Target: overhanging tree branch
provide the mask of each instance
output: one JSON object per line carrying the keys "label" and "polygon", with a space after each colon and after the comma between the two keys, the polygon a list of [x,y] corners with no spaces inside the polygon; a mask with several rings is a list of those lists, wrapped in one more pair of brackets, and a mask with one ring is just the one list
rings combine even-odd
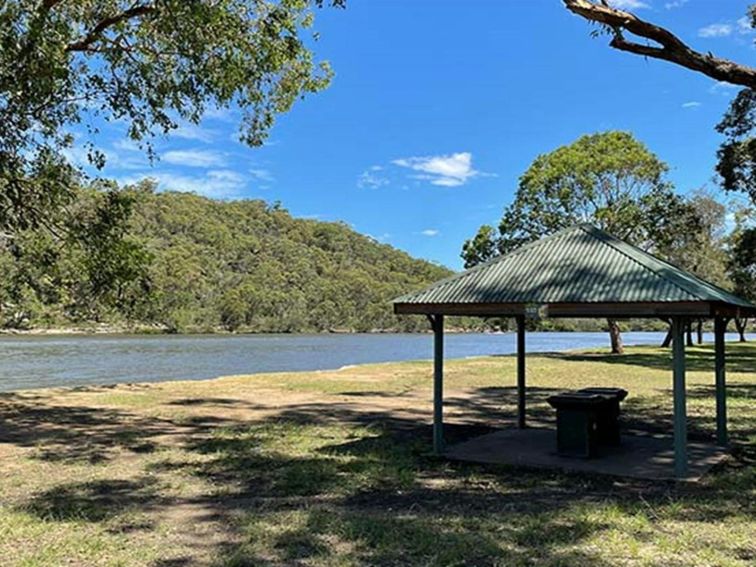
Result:
{"label": "overhanging tree branch", "polygon": [[[587,20],[610,28],[613,36],[609,46],[618,50],[667,61],[701,73],[714,79],[750,88],[756,90],[756,69],[717,57],[709,53],[705,54],[694,50],[688,46],[675,35],[666,29],[641,19],[629,12],[611,7],[604,2],[596,3],[590,0],[562,0],[566,8],[573,13]],[[647,45],[627,40],[624,36],[624,31],[653,42],[657,45]]]}
{"label": "overhanging tree branch", "polygon": [[98,23],[84,36],[80,39],[71,43],[66,47],[66,51],[72,52],[85,51],[94,43],[98,40],[107,29],[121,22],[140,17],[154,11],[155,5],[137,5],[113,16],[105,18]]}
{"label": "overhanging tree branch", "polygon": [[63,0],[44,0],[42,3],[42,8],[47,11],[48,11],[54,7],[62,1]]}

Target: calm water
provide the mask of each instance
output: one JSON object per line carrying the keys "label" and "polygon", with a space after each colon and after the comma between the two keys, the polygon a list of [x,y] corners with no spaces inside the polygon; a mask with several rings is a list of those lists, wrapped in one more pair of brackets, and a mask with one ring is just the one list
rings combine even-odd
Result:
{"label": "calm water", "polygon": [[[280,371],[331,369],[362,363],[423,359],[432,357],[432,336],[428,334],[360,334],[354,335],[249,335],[233,336],[211,335],[172,336],[0,336],[0,391],[28,388],[133,382],[150,382],[181,379],[204,379],[227,375]],[[446,357],[452,358],[514,353],[516,336],[509,334],[447,334],[445,344]],[[607,333],[529,333],[527,339],[528,352],[542,352],[608,346]],[[624,333],[625,344],[653,344],[662,341],[663,333]]]}

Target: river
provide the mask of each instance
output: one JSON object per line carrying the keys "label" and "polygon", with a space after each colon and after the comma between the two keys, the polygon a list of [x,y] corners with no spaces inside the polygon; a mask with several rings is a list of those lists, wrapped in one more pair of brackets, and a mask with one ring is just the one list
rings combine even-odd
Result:
{"label": "river", "polygon": [[[0,392],[31,388],[162,381],[184,379],[204,379],[228,375],[270,372],[333,369],[348,365],[381,362],[426,359],[432,357],[432,334],[321,334],[317,335],[110,335],[0,336]],[[512,354],[515,350],[515,334],[447,334],[444,352],[449,359],[496,354]],[[527,352],[550,352],[584,348],[607,347],[607,333],[528,333]],[[623,333],[625,344],[657,344],[663,339],[663,333]]]}

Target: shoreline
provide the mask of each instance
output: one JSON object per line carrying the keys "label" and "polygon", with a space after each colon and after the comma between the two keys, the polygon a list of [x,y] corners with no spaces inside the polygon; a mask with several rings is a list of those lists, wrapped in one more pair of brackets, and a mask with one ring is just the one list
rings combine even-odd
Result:
{"label": "shoreline", "polygon": [[[0,329],[0,337],[27,336],[117,336],[121,335],[140,336],[196,336],[200,335],[209,336],[258,336],[281,335],[295,336],[330,335],[376,335],[397,334],[420,335],[432,334],[432,330],[410,331],[395,329],[375,329],[367,331],[360,331],[341,329],[322,331],[297,331],[293,332],[279,331],[229,331],[221,328],[213,329],[200,329],[177,332],[171,332],[162,328],[150,327],[133,327],[106,325],[91,327],[58,327],[23,329],[14,329],[8,328]],[[515,330],[504,330],[446,328],[445,334],[460,335],[467,334],[506,335],[515,334]],[[606,329],[561,329],[547,328],[528,332],[531,333],[607,333]],[[622,330],[623,333],[652,333],[665,332],[661,329],[641,329],[632,328]]]}

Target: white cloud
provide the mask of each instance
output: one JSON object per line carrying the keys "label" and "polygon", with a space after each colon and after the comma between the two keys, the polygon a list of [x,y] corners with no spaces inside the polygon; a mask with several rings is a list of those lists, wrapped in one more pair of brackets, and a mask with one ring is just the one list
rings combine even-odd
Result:
{"label": "white cloud", "polygon": [[703,104],[702,103],[697,101],[689,101],[682,104],[682,108],[687,108],[685,109],[691,108],[695,108],[699,107]]}
{"label": "white cloud", "polygon": [[[126,151],[117,151],[116,149],[120,144],[116,141],[111,148],[107,149],[100,147],[95,148],[105,159],[105,170],[132,170],[141,169],[148,166],[149,162],[144,153],[125,147],[119,148]],[[69,148],[65,148],[62,152],[68,161],[74,165],[93,172],[94,168],[89,159],[89,155],[90,149],[83,145],[78,144]]]}
{"label": "white cloud", "polygon": [[214,131],[190,123],[186,123],[181,125],[170,133],[171,136],[183,139],[201,141],[199,142],[209,143],[213,141],[215,137]]}
{"label": "white cloud", "polygon": [[267,169],[263,168],[254,168],[249,170],[249,174],[256,180],[269,183],[275,181],[275,179],[271,172]]}
{"label": "white cloud", "polygon": [[209,197],[219,199],[237,198],[242,196],[242,192],[246,185],[245,177],[235,171],[222,169],[208,171],[203,175],[194,176],[165,171],[148,171],[141,175],[118,179],[121,184],[132,184],[146,178],[154,179],[158,184],[159,189],[180,192],[190,192]]}
{"label": "white cloud", "polygon": [[389,180],[378,173],[384,169],[380,166],[374,165],[360,174],[357,180],[357,186],[360,188],[376,189],[389,184]]}
{"label": "white cloud", "polygon": [[115,141],[112,145],[115,149],[127,151],[132,152],[142,151],[137,142],[127,137],[125,137]]}
{"label": "white cloud", "polygon": [[698,32],[699,37],[706,38],[712,38],[729,36],[733,30],[733,26],[728,23],[714,23],[699,29]]}
{"label": "white cloud", "polygon": [[172,150],[167,152],[161,156],[162,160],[168,163],[190,167],[200,167],[204,168],[211,167],[222,167],[226,162],[225,158],[218,152],[210,150],[189,149],[191,150]]}
{"label": "white cloud", "polygon": [[744,35],[753,34],[755,30],[754,29],[751,24],[751,20],[748,16],[743,16],[736,21],[737,30],[739,34]]}
{"label": "white cloud", "polygon": [[636,9],[649,8],[649,5],[647,3],[640,0],[609,0],[609,4],[614,7],[618,9],[624,9],[631,10]]}
{"label": "white cloud", "polygon": [[673,9],[680,8],[687,4],[689,0],[674,0],[664,4],[665,9],[669,10]]}
{"label": "white cloud", "polygon": [[235,120],[237,114],[235,110],[227,107],[222,107],[212,106],[205,109],[203,116],[210,119],[226,122],[231,122]]}
{"label": "white cloud", "polygon": [[426,229],[422,231],[419,233],[425,236],[432,237],[436,236],[440,234],[440,231],[436,229]]}
{"label": "white cloud", "polygon": [[61,153],[72,165],[79,167],[86,167],[90,165],[88,158],[88,152],[86,148],[78,145],[75,145],[71,147],[62,149]]}
{"label": "white cloud", "polygon": [[726,96],[730,96],[733,90],[743,88],[738,85],[734,85],[734,84],[723,81],[719,81],[710,86],[709,92],[713,94],[720,94]]}
{"label": "white cloud", "polygon": [[464,185],[470,179],[481,174],[472,167],[472,154],[468,151],[446,155],[404,158],[393,160],[393,164],[420,172],[415,178],[429,181],[432,185],[451,187]]}

